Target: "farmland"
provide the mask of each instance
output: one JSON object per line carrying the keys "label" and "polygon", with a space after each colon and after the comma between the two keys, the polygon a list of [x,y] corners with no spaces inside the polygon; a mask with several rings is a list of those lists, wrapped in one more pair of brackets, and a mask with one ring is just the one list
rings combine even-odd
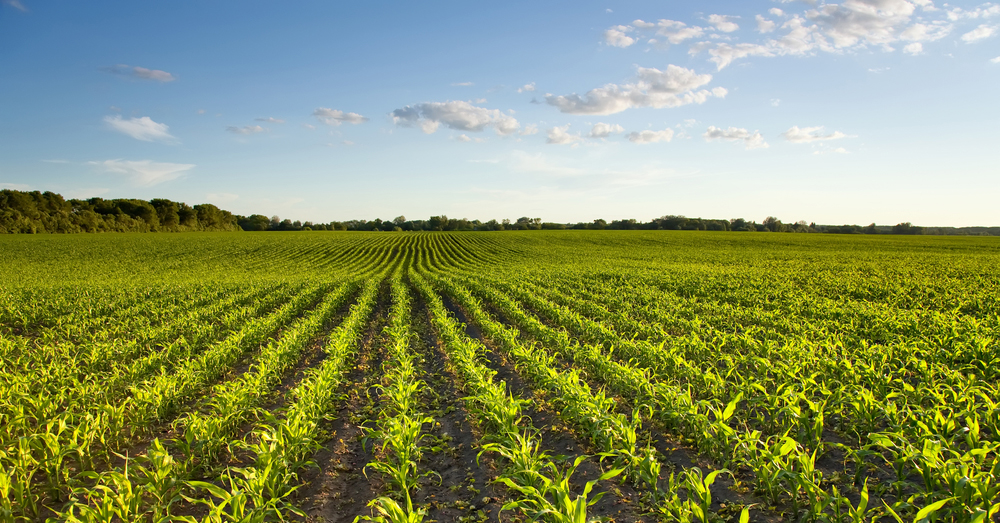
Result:
{"label": "farmland", "polygon": [[0,522],[68,521],[349,522],[360,516],[379,521],[527,521],[582,522],[602,517],[617,521],[738,522],[997,521],[1000,508],[1000,357],[1000,242],[992,238],[874,237],[650,231],[536,231],[520,233],[210,233],[0,237]]}

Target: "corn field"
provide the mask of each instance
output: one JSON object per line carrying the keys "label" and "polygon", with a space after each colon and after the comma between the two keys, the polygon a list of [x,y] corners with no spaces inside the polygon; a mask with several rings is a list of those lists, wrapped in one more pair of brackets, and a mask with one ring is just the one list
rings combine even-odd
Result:
{"label": "corn field", "polygon": [[210,233],[163,235],[81,235],[0,238],[0,522],[431,522],[520,521],[902,523],[1000,521],[1000,242],[990,238],[876,237],[640,231],[533,231],[496,233]]}

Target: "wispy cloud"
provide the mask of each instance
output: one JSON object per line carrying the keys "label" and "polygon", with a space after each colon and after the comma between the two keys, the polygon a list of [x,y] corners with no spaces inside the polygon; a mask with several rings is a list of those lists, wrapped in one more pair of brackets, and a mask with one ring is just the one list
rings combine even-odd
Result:
{"label": "wispy cloud", "polygon": [[281,124],[285,123],[285,120],[271,117],[267,117],[265,118],[256,118],[253,120],[257,121],[277,124]]}
{"label": "wispy cloud", "polygon": [[472,82],[455,82],[457,83],[452,83],[451,86],[460,86],[464,87],[476,85]]}
{"label": "wispy cloud", "polygon": [[757,131],[751,132],[743,128],[730,127],[726,129],[710,126],[703,135],[706,141],[722,140],[736,142],[742,142],[747,150],[762,148],[767,148],[770,146],[765,141],[761,133]]}
{"label": "wispy cloud", "polygon": [[176,138],[169,133],[169,128],[166,124],[155,122],[149,117],[123,119],[120,115],[114,115],[104,117],[104,122],[109,125],[112,129],[132,137],[138,140],[151,142],[158,141],[170,143],[176,141]]}
{"label": "wispy cloud", "polygon": [[131,77],[144,80],[151,80],[165,83],[177,80],[173,74],[162,70],[152,69],[136,66],[132,67],[124,64],[117,65],[103,68],[103,70],[112,74]]}
{"label": "wispy cloud", "polygon": [[3,0],[2,3],[12,7],[23,12],[27,12],[27,8],[18,0]]}
{"label": "wispy cloud", "polygon": [[564,113],[603,115],[614,114],[631,108],[646,107],[661,108],[703,103],[712,97],[724,98],[728,92],[725,88],[717,87],[711,90],[694,90],[707,84],[713,79],[711,74],[698,74],[693,70],[671,64],[663,71],[653,68],[637,68],[636,82],[622,85],[612,84],[591,90],[583,95],[574,94],[562,96],[546,95],[546,102]]}
{"label": "wispy cloud", "polygon": [[993,26],[990,26],[986,24],[982,24],[975,29],[966,33],[961,36],[962,40],[967,43],[971,43],[988,38],[996,34],[997,27]]}
{"label": "wispy cloud", "polygon": [[646,144],[660,142],[670,142],[674,136],[674,131],[671,129],[664,129],[666,130],[658,131],[646,130],[639,132],[632,132],[627,135],[628,141],[638,144]]}
{"label": "wispy cloud", "polygon": [[599,122],[593,126],[590,132],[588,133],[588,137],[595,138],[605,138],[613,134],[623,133],[624,129],[621,125],[615,124],[610,124]]}
{"label": "wispy cloud", "polygon": [[26,184],[6,183],[0,182],[0,189],[13,190],[22,191],[26,191],[30,190],[30,186]]}
{"label": "wispy cloud", "polygon": [[154,162],[150,160],[130,161],[119,159],[88,162],[104,172],[124,176],[135,185],[144,186],[152,186],[176,179],[180,177],[195,167],[195,164],[183,164],[163,162]]}
{"label": "wispy cloud", "polygon": [[573,134],[569,132],[569,125],[565,125],[561,127],[554,127],[549,130],[545,143],[556,145],[576,145],[576,142],[582,141],[583,137],[578,133]]}
{"label": "wispy cloud", "polygon": [[441,124],[450,129],[461,131],[480,132],[487,127],[493,127],[497,135],[506,136],[514,133],[521,127],[516,119],[498,110],[479,107],[465,101],[449,101],[447,102],[430,102],[417,104],[397,109],[390,114],[394,123],[399,126],[406,127],[418,127],[428,134],[434,133]]}
{"label": "wispy cloud", "polygon": [[338,126],[343,123],[358,124],[368,121],[370,119],[357,113],[343,111],[320,107],[311,114],[321,121],[329,125]]}
{"label": "wispy cloud", "polygon": [[847,135],[839,131],[828,134],[823,134],[823,126],[801,128],[794,126],[780,135],[788,141],[794,143],[810,143],[820,141],[834,140],[847,137]]}
{"label": "wispy cloud", "polygon": [[241,127],[233,126],[229,126],[225,129],[230,133],[244,135],[250,135],[265,132],[268,130],[258,125],[248,126]]}
{"label": "wispy cloud", "polygon": [[529,92],[533,92],[536,90],[536,86],[535,82],[531,82],[531,83],[526,84],[516,90],[518,93]]}

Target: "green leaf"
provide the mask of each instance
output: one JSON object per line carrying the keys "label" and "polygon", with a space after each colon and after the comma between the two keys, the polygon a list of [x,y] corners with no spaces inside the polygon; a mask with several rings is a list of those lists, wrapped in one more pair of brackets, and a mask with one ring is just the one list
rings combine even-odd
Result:
{"label": "green leaf", "polygon": [[915,523],[925,519],[941,508],[950,501],[954,499],[953,497],[941,500],[926,506],[921,509],[916,515],[914,519]]}

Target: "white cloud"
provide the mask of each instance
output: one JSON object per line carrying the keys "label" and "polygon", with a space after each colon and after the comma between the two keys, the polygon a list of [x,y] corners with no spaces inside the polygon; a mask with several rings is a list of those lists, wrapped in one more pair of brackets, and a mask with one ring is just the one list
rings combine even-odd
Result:
{"label": "white cloud", "polygon": [[546,143],[560,145],[572,144],[583,139],[579,134],[572,134],[568,133],[569,125],[559,127],[558,126],[548,130]]}
{"label": "white cloud", "polygon": [[311,114],[321,121],[329,125],[338,126],[343,123],[358,124],[368,121],[370,119],[357,113],[350,112],[346,113],[343,111],[320,107]]}
{"label": "white cloud", "polygon": [[176,80],[175,76],[168,72],[160,70],[146,68],[137,66],[133,67],[123,64],[119,64],[111,67],[104,68],[105,71],[114,74],[133,77],[138,79],[159,81],[164,83]]}
{"label": "white cloud", "polygon": [[756,15],[757,27],[758,32],[763,33],[768,33],[773,32],[776,28],[776,24],[774,21],[767,19],[760,15]]}
{"label": "white cloud", "polygon": [[255,118],[255,121],[265,122],[270,123],[281,124],[285,123],[285,120],[271,117],[267,117],[265,118]]}
{"label": "white cloud", "polygon": [[533,92],[536,90],[536,86],[535,82],[531,82],[531,83],[525,85],[517,89],[518,94],[519,93],[526,92]]}
{"label": "white cloud", "polygon": [[767,148],[770,146],[764,140],[762,135],[758,131],[750,132],[746,129],[742,128],[731,127],[724,129],[710,126],[703,135],[706,141],[721,140],[737,142],[742,142],[747,150],[759,148]]}
{"label": "white cloud", "polygon": [[914,5],[906,0],[845,0],[842,5],[832,4],[824,4],[806,13],[806,17],[816,23],[823,35],[831,39],[835,47],[841,48],[854,46],[860,43],[887,44],[895,40],[895,34],[898,27],[908,22],[915,9]]}
{"label": "white cloud", "polygon": [[206,110],[204,109],[199,109],[195,112],[200,115],[206,113]]}
{"label": "white cloud", "polygon": [[115,115],[111,116],[106,116],[104,120],[112,129],[130,136],[138,140],[145,141],[156,141],[171,142],[175,141],[175,137],[169,134],[169,127],[165,124],[155,122],[149,117],[123,119],[120,115]]}
{"label": "white cloud", "polygon": [[770,8],[768,12],[772,15],[775,16],[782,17],[786,14],[780,9],[778,8]]}
{"label": "white cloud", "polygon": [[239,195],[231,193],[210,193],[206,195],[206,199],[210,202],[218,205],[230,203],[235,201],[239,199]]}
{"label": "white cloud", "polygon": [[919,42],[914,42],[904,46],[903,50],[904,52],[915,56],[923,53],[923,45]]}
{"label": "white cloud", "polygon": [[823,126],[801,128],[794,126],[781,134],[787,141],[794,143],[807,143],[845,138],[847,135],[839,131],[824,135],[823,132]]}
{"label": "white cloud", "polygon": [[962,19],[971,19],[988,18],[1000,15],[1000,5],[990,3],[986,3],[971,10],[966,10],[957,7],[949,10],[946,15],[949,20],[956,21]]}
{"label": "white cloud", "polygon": [[708,21],[720,31],[722,32],[729,33],[737,31],[739,27],[733,20],[739,19],[738,17],[714,14],[708,16]]}
{"label": "white cloud", "polygon": [[588,136],[592,138],[605,138],[613,134],[623,133],[624,129],[621,125],[602,123],[600,122],[594,125]]}
{"label": "white cloud", "polygon": [[481,132],[487,127],[492,126],[497,134],[504,136],[512,134],[519,129],[520,125],[515,118],[500,111],[475,106],[465,101],[450,101],[446,102],[430,102],[417,104],[394,110],[391,114],[393,121],[396,125],[407,127],[420,127],[426,134],[434,133],[441,124],[451,129],[462,131]]}
{"label": "white cloud", "polygon": [[462,134],[454,138],[456,141],[465,142],[470,142],[473,140],[465,134]]}
{"label": "white cloud", "polygon": [[971,43],[980,40],[993,36],[996,32],[996,27],[985,24],[982,24],[975,29],[962,35],[961,39],[967,43]]}
{"label": "white cloud", "polygon": [[994,64],[1000,64],[1000,56],[997,57],[992,59],[989,61]]}
{"label": "white cloud", "polygon": [[[711,56],[710,61],[716,64],[718,71],[729,65],[735,60],[749,56],[760,56],[769,57],[777,55],[775,50],[767,46],[758,44],[744,43],[739,43],[734,45],[726,43],[720,43],[712,47],[708,47],[708,52]],[[706,43],[697,46],[693,46],[690,51],[693,54],[707,47]]]}
{"label": "white cloud", "polygon": [[456,83],[452,83],[451,86],[464,86],[462,87],[468,86],[472,86],[475,84],[472,82],[458,82]]}
{"label": "white cloud", "polygon": [[904,40],[917,42],[938,40],[948,35],[951,31],[953,27],[951,24],[939,23],[926,24],[922,23],[915,23],[900,33],[900,38]]}
{"label": "white cloud", "polygon": [[720,86],[710,90],[694,90],[712,81],[712,76],[708,74],[697,74],[692,70],[670,64],[664,72],[653,68],[637,68],[637,82],[623,85],[611,84],[591,90],[582,96],[575,94],[563,96],[546,95],[546,102],[565,113],[604,115],[617,113],[633,107],[649,107],[660,108],[703,103],[712,97],[724,97],[728,91]]}
{"label": "white cloud", "polygon": [[245,135],[255,134],[265,132],[268,130],[259,125],[249,126],[249,125],[242,127],[230,126],[225,129],[231,133]]}
{"label": "white cloud", "polygon": [[0,189],[12,190],[21,191],[29,191],[31,187],[26,184],[4,183],[0,183]]}
{"label": "white cloud", "polygon": [[10,6],[23,12],[27,12],[27,10],[19,0],[3,0],[3,3]]}
{"label": "white cloud", "polygon": [[538,134],[539,130],[536,124],[527,124],[522,131],[518,133],[523,136]]}
{"label": "white cloud", "polygon": [[624,48],[633,45],[637,40],[627,34],[633,30],[631,26],[619,25],[606,30],[603,35],[605,42],[609,45],[616,47],[620,47]]}
{"label": "white cloud", "polygon": [[780,105],[781,101],[780,99],[771,99],[771,101],[770,102],[773,107],[777,107]]}
{"label": "white cloud", "polygon": [[684,23],[679,21],[669,20],[664,19],[657,23],[658,29],[657,34],[665,37],[671,44],[679,44],[688,39],[700,37],[704,34],[704,29],[697,26],[688,26]]}
{"label": "white cloud", "polygon": [[88,163],[96,166],[105,172],[123,175],[135,184],[142,186],[151,186],[176,179],[196,166],[192,164],[183,164],[160,162],[153,162],[149,160],[133,161],[114,159],[101,162],[93,161]]}
{"label": "white cloud", "polygon": [[671,129],[664,129],[666,130],[658,131],[646,130],[639,132],[633,132],[628,134],[627,137],[629,141],[637,144],[646,144],[658,142],[670,142],[674,135],[674,131]]}
{"label": "white cloud", "polygon": [[341,143],[344,145],[348,146],[352,146],[356,143],[350,140],[343,140]]}

